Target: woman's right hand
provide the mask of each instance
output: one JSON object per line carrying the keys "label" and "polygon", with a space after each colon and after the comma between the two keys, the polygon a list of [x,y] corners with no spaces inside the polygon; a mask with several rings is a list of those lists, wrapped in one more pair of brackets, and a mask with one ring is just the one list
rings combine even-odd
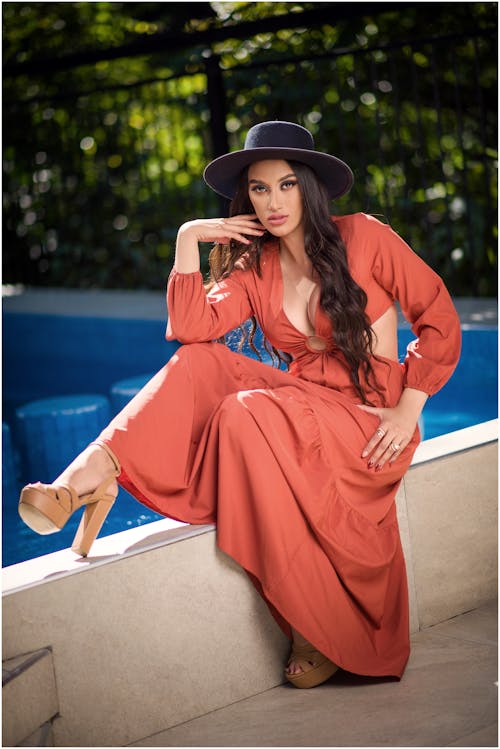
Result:
{"label": "woman's right hand", "polygon": [[194,239],[198,242],[212,242],[226,244],[232,239],[247,244],[251,244],[251,240],[246,235],[257,237],[262,236],[265,230],[263,226],[257,220],[256,214],[243,214],[227,218],[197,219],[187,222],[180,227],[178,237],[180,239],[184,237]]}
{"label": "woman's right hand", "polygon": [[253,241],[245,235],[255,237],[262,236],[265,230],[256,219],[256,214],[244,214],[228,218],[196,219],[183,224],[178,231],[176,247],[175,268],[179,273],[188,273],[200,270],[199,242],[210,242],[227,244],[231,240],[235,240],[247,245]]}

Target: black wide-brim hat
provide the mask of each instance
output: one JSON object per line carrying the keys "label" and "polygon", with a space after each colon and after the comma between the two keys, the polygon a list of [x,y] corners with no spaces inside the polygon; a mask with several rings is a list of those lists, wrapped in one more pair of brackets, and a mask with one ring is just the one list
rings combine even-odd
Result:
{"label": "black wide-brim hat", "polygon": [[299,162],[310,166],[325,186],[331,199],[338,198],[348,192],[354,181],[353,173],[346,163],[334,156],[315,150],[313,135],[306,129],[298,124],[282,121],[268,121],[254,126],[248,131],[243,149],[220,156],[208,164],[203,175],[205,182],[217,193],[231,200],[235,193],[242,170],[254,162],[266,159],[280,159]]}

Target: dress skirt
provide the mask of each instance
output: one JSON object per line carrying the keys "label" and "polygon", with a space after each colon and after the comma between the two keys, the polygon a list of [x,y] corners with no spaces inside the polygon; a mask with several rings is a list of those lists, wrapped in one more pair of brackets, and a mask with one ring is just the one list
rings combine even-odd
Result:
{"label": "dress skirt", "polygon": [[[396,461],[376,473],[360,453],[379,424],[378,417],[363,411],[343,392],[311,382],[233,352],[219,342],[184,344],[99,436],[117,456],[123,468],[118,482],[141,502],[160,514],[191,524],[216,523],[218,546],[247,572],[285,633],[291,637],[291,626],[340,667],[356,674],[401,677],[409,655],[409,628],[407,582],[394,498],[418,442],[418,433]],[[392,385],[396,402],[403,387],[402,366],[393,362]]]}

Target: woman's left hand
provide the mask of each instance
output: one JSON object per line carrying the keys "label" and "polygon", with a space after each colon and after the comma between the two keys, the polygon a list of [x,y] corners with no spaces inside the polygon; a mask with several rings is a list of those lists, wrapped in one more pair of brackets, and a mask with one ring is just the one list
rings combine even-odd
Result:
{"label": "woman's left hand", "polygon": [[388,460],[390,465],[399,457],[412,438],[418,421],[397,406],[393,408],[381,408],[358,405],[360,409],[379,417],[380,424],[362,452],[362,458],[369,457],[368,468],[375,466],[375,470],[380,470]]}

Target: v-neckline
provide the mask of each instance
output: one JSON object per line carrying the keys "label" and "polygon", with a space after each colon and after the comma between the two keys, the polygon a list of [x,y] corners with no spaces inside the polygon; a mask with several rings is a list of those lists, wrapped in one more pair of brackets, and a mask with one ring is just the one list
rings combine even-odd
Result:
{"label": "v-neckline", "polygon": [[291,328],[302,337],[306,339],[317,336],[317,320],[320,304],[318,299],[314,313],[314,322],[310,321],[313,328],[313,334],[305,333],[294,325],[288,316],[284,308],[284,278],[281,263],[279,249],[279,244],[277,243],[275,247],[275,252],[274,252],[276,260],[278,278],[280,286],[279,290],[280,310],[283,317]]}

